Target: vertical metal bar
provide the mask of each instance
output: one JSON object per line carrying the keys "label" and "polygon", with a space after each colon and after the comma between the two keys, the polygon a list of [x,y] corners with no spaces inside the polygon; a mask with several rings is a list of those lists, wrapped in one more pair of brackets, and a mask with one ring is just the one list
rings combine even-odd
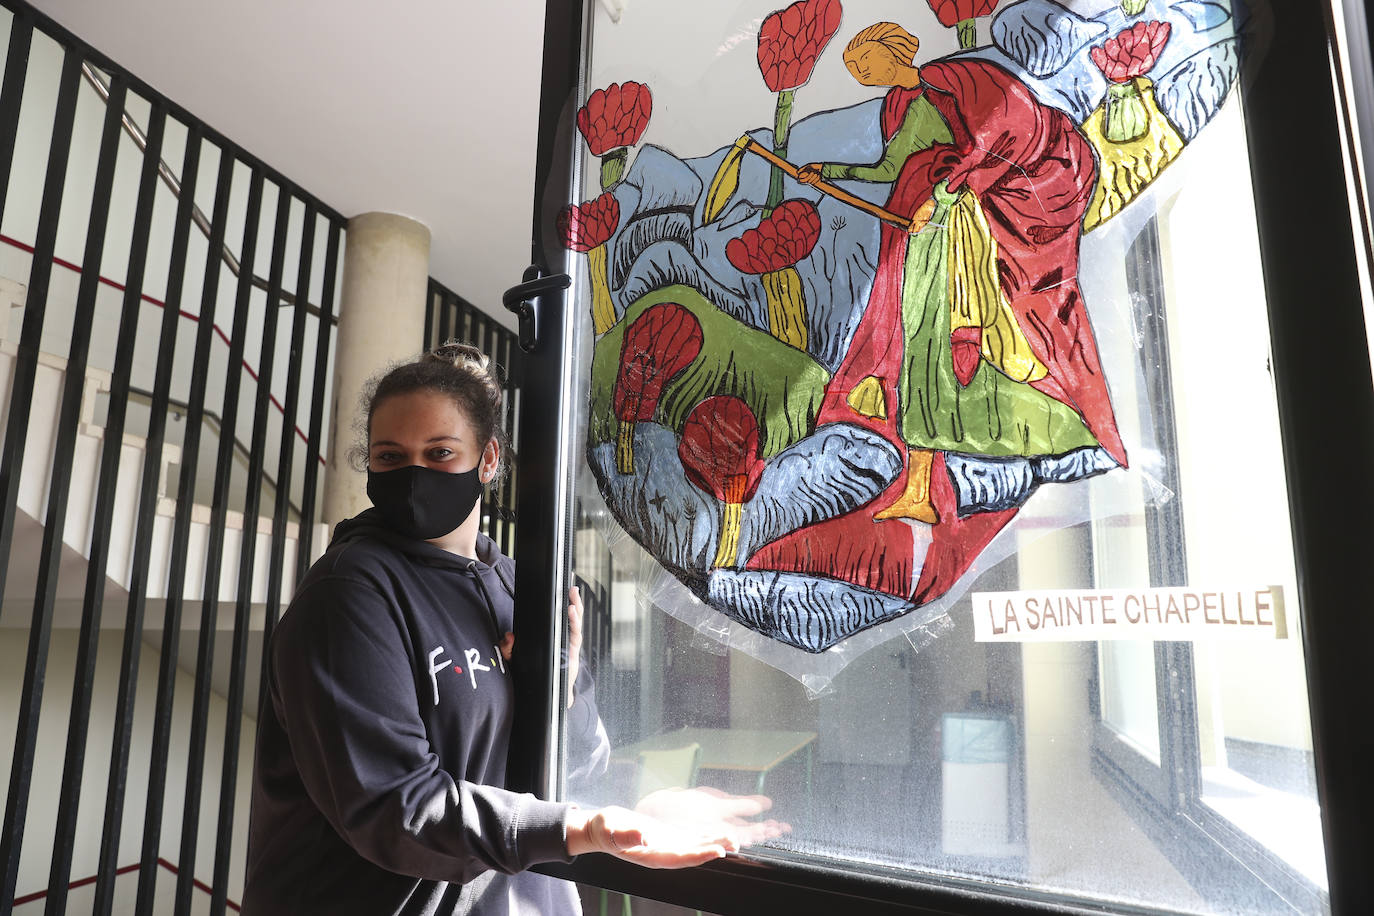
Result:
{"label": "vertical metal bar", "polygon": [[[63,61],[24,318],[10,397],[8,424],[0,466],[0,489],[3,493],[3,518],[0,522],[0,595],[4,595],[4,579],[8,565],[32,398],[73,128],[83,49],[68,49]],[[35,754],[42,693],[51,629],[51,613],[41,613],[42,601],[38,599],[31,628],[0,851],[4,872],[0,885],[0,900],[13,901]],[[44,537],[43,557],[53,557],[51,570],[41,563],[37,588],[40,599],[45,589],[55,589],[56,559],[61,547],[60,520],[56,529],[57,541],[50,543],[54,530],[51,507]],[[56,477],[69,473],[70,456],[65,471],[59,464],[53,468]],[[84,376],[84,349],[78,371]],[[64,511],[66,486],[64,479],[61,489]]]}
{"label": "vertical metal bar", "polygon": [[[511,365],[516,347],[513,335],[507,332],[502,334],[503,398],[503,421],[508,451],[513,441],[513,429],[515,421],[515,400],[513,396],[512,373]],[[512,491],[514,478],[508,454],[507,468],[508,472],[501,483],[501,503],[503,519],[501,545],[502,552],[509,555],[513,547],[514,523]]]}
{"label": "vertical metal bar", "polygon": [[341,229],[341,222],[330,220],[322,286],[313,382],[311,392],[311,407],[304,470],[304,478],[296,569],[297,583],[303,577],[312,559],[317,485],[326,388],[330,369],[331,322]]}
{"label": "vertical metal bar", "polygon": [[424,327],[422,343],[422,350],[426,351],[432,349],[435,332],[435,302],[438,295],[436,282],[432,277],[428,279],[426,297]]}
{"label": "vertical metal bar", "polygon": [[[12,20],[3,79],[3,86],[0,90],[0,137],[14,138],[16,134],[31,47],[33,25],[25,10],[16,11]],[[4,213],[15,145],[12,139],[0,145],[0,217]]]}
{"label": "vertical metal bar", "polygon": [[[252,435],[247,472],[233,642],[227,704],[225,739],[226,752],[221,780],[221,792],[211,904],[211,916],[223,916],[226,904],[228,874],[233,838],[234,791],[238,759],[227,751],[231,747],[237,749],[240,738],[240,712],[244,703],[246,667],[258,529],[261,521],[260,510],[268,423],[272,410],[270,384],[273,372],[280,283],[283,271],[291,198],[284,190],[279,190],[270,267],[269,292],[265,307]],[[261,172],[255,172],[254,181],[261,184]]]}
{"label": "vertical metal bar", "polygon": [[[495,499],[496,493],[483,493],[484,504],[480,519],[479,530],[488,537],[495,539],[497,519],[497,507]],[[487,357],[489,362],[494,359],[485,333],[475,334],[471,343]],[[483,319],[483,331],[485,332],[487,322]]]}
{"label": "vertical metal bar", "polygon": [[496,322],[488,316],[484,315],[483,320],[482,339],[479,345],[483,352],[492,357],[495,352],[495,334]]}
{"label": "vertical metal bar", "polygon": [[[506,527],[504,516],[505,507],[504,498],[506,481],[503,479],[492,491],[493,538],[504,554],[506,547],[505,543]],[[498,419],[499,424],[504,432],[506,426],[505,369],[507,356],[504,344],[504,336],[498,333],[492,358],[496,371],[494,376],[502,391],[502,412]]]}
{"label": "vertical metal bar", "polygon": [[[490,495],[491,503],[490,513],[491,521],[491,531],[489,535],[500,549],[504,550],[502,543],[504,528],[502,495],[504,491],[504,480],[492,489]],[[502,381],[504,374],[504,354],[499,333],[494,337],[490,355],[493,379],[502,390],[502,403],[504,406],[504,388]],[[504,430],[504,411],[497,418],[498,425]]]}
{"label": "vertical metal bar", "polygon": [[[1143,335],[1141,358],[1146,361],[1144,376],[1150,389],[1148,403],[1157,449],[1162,456],[1162,483],[1175,496],[1162,505],[1152,502],[1145,509],[1148,565],[1151,587],[1182,586],[1188,582],[1175,404],[1168,336],[1167,307],[1157,218],[1150,217],[1127,252],[1126,275],[1134,297],[1140,304]],[[1161,755],[1160,767],[1170,798],[1162,799],[1174,812],[1182,812],[1197,799],[1200,783],[1200,767],[1191,645],[1186,643],[1158,642],[1154,643],[1157,709]]]}
{"label": "vertical metal bar", "polygon": [[[231,330],[210,513],[195,680],[187,756],[187,772],[174,911],[188,912],[194,887],[196,855],[206,749],[207,723],[217,624],[229,486],[233,465],[244,346],[249,310],[249,287],[242,278],[251,277],[258,226],[255,212],[250,212],[245,220],[243,245],[240,251],[240,271]],[[207,262],[202,300],[211,304],[201,310],[213,312],[218,296],[220,266],[235,158],[227,148],[221,154],[212,236]],[[201,426],[195,415],[203,406],[206,392],[192,384],[187,430]],[[261,182],[255,174],[250,185],[249,211],[260,204]],[[204,352],[197,348],[196,368],[208,366],[209,336]],[[210,320],[202,313],[202,325]],[[207,372],[195,372],[198,378]]]}
{"label": "vertical metal bar", "polygon": [[[126,86],[116,74],[112,81],[104,120],[93,189],[62,406],[48,522],[45,528],[44,574],[51,581],[41,590],[40,614],[50,616],[57,576],[46,567],[56,564],[65,519],[72,462],[85,384],[85,369],[95,308],[119,143]],[[74,846],[99,635],[108,546],[122,437],[122,416],[119,431],[112,433],[107,427],[99,475],[84,598],[64,764],[45,912],[55,914],[64,913]],[[58,477],[65,478],[58,493]]]}
{"label": "vertical metal bar", "polygon": [[519,485],[519,458],[521,451],[519,436],[523,406],[523,391],[522,386],[524,353],[516,344],[513,336],[511,351],[511,364],[508,368],[508,381],[507,396],[509,404],[507,413],[508,433],[511,457],[508,467],[506,499],[511,526],[508,555],[514,558],[519,540],[519,516],[517,510],[517,496]]}
{"label": "vertical metal bar", "polygon": [[[249,613],[253,607],[253,546],[257,539],[257,505],[262,486],[261,475],[262,465],[261,448],[250,451],[246,503],[239,543],[238,589],[234,597],[234,644],[229,655],[229,684],[228,705],[224,712],[224,761],[220,771],[220,813],[214,846],[214,877],[210,885],[210,913],[214,916],[223,916],[228,893],[230,846],[234,832],[234,802],[238,784],[240,723],[243,707],[243,663],[246,657],[249,632]],[[246,215],[243,219],[242,270],[234,306],[234,334],[231,339],[237,343],[241,360],[246,327],[253,294],[253,269],[257,254],[258,225],[262,216],[262,169],[254,169],[250,181]],[[233,379],[242,379],[243,367],[231,359],[229,374]],[[220,462],[224,463],[223,443],[229,439],[221,439]],[[235,414],[239,393],[235,390]],[[253,471],[253,461],[257,461],[257,475]],[[258,425],[254,415],[254,431]]]}
{"label": "vertical metal bar", "polygon": [[[496,366],[498,362],[497,341],[494,331],[496,325],[495,321],[488,319],[484,331],[482,349],[488,356],[492,366],[493,378],[495,378]],[[499,487],[492,494],[492,503],[488,517],[487,535],[499,543],[502,525],[500,516]]]}
{"label": "vertical metal bar", "polygon": [[[46,308],[47,293],[71,136],[76,86],[68,82],[75,58],[75,73],[80,73],[80,54],[69,51],[64,63],[44,186],[40,217],[24,315],[10,396],[11,403],[3,452],[0,456],[0,597],[4,594],[16,512],[19,481],[37,363],[37,355]],[[3,115],[17,122],[26,70],[14,75],[7,62]],[[22,59],[26,65],[28,40],[24,44]],[[20,27],[21,36],[30,34],[27,24]],[[0,197],[0,217],[5,202]],[[8,180],[0,194],[7,193]],[[40,249],[46,250],[46,256],[40,258]],[[64,116],[63,104],[70,104]]]}
{"label": "vertical metal bar", "polygon": [[[270,385],[275,369],[276,336],[282,293],[286,238],[289,226],[291,196],[285,186],[279,186],[276,229],[269,278],[269,292],[264,326],[262,355],[259,370],[259,387],[255,418],[253,453],[250,463],[250,477],[255,465],[258,474],[265,479],[265,456],[267,425],[270,419],[271,396]],[[264,629],[260,667],[259,716],[262,704],[268,701],[269,633],[277,610],[269,607],[275,599],[279,603],[281,572],[277,572],[275,584],[272,580],[272,572],[276,532],[281,526],[274,523],[267,556],[269,575],[268,591],[264,598]],[[280,485],[279,481],[274,486],[274,507]],[[283,417],[281,439],[286,440],[285,421]]]}
{"label": "vertical metal bar", "polygon": [[[148,767],[148,798],[143,820],[143,845],[135,910],[140,913],[150,912],[157,875],[158,840],[162,825],[162,793],[166,784],[165,764],[172,717],[172,679],[176,673],[176,634],[180,627],[181,597],[179,593],[184,570],[179,571],[175,559],[170,560],[170,580],[166,594],[166,615],[162,637],[162,657],[158,672],[158,696],[154,711],[153,742]],[[172,238],[172,264],[169,268],[157,370],[153,385],[153,411],[148,433],[148,460],[153,460],[153,443],[157,441],[157,459],[160,464],[172,378],[173,357],[176,352],[176,329],[181,310],[181,291],[185,278],[185,258],[191,230],[191,210],[195,205],[195,185],[201,163],[201,133],[195,124],[190,124],[185,137],[185,162],[181,171],[181,198],[177,201],[176,220]],[[147,508],[147,526],[140,525],[133,568],[140,577],[139,589],[129,588],[130,601],[139,604],[140,630],[147,588],[146,567],[151,558],[155,502],[158,472],[144,464],[144,489],[140,514]],[[188,484],[183,473],[176,501],[191,499],[186,490],[195,488],[194,476]],[[183,449],[183,467],[188,458]]]}
{"label": "vertical metal bar", "polygon": [[[288,357],[289,371],[285,398],[273,518],[272,537],[263,635],[264,661],[271,636],[280,612],[292,462],[294,457],[295,425],[299,395],[305,311],[299,303],[294,309]],[[297,302],[302,303],[301,291],[309,288],[313,247],[315,212],[314,204],[306,201],[296,285]],[[264,663],[261,672],[261,686],[260,703],[266,696],[268,666]]]}
{"label": "vertical metal bar", "polygon": [[507,335],[508,360],[506,382],[506,423],[508,447],[511,454],[505,485],[504,501],[507,511],[508,532],[506,545],[502,550],[513,557],[516,542],[518,518],[516,514],[515,498],[517,482],[515,470],[515,460],[518,456],[515,443],[520,414],[519,363],[522,355],[518,345],[517,337],[512,333]]}
{"label": "vertical metal bar", "polygon": [[[165,305],[159,331],[158,354],[149,428],[145,443],[122,652],[121,670],[115,709],[111,762],[93,911],[100,916],[111,914],[120,841],[149,570],[172,364],[175,349],[177,321],[199,155],[199,137],[193,127],[188,133],[183,170],[185,180],[175,217]],[[131,362],[144,274],[144,261],[150,236],[166,116],[165,106],[155,100],[152,105],[131,248],[130,273],[125,293],[124,312],[131,322],[121,325],[121,336],[129,335],[120,351],[128,350]],[[127,372],[121,384],[127,392]]]}
{"label": "vertical metal bar", "polygon": [[457,327],[457,333],[455,334],[452,322],[452,311],[448,299],[443,293],[439,291],[439,321],[438,334],[435,340],[435,348],[445,343],[452,337],[457,336],[461,337],[461,323]]}

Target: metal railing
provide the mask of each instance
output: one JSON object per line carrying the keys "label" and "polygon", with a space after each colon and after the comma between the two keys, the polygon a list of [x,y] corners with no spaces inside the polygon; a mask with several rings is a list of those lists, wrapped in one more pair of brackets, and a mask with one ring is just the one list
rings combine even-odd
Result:
{"label": "metal railing", "polygon": [[[8,581],[24,464],[46,458],[41,448],[26,447],[43,332],[70,331],[43,519],[0,851],[0,915],[13,909],[31,799],[62,552],[66,539],[90,544],[70,703],[44,912],[66,912],[89,735],[94,727],[110,727],[112,749],[102,811],[94,912],[111,912],[133,752],[147,775],[135,913],[152,912],[159,859],[195,862],[201,820],[217,816],[210,913],[226,911],[234,819],[248,804],[236,795],[243,701],[248,677],[261,677],[261,658],[249,658],[250,613],[262,614],[264,646],[279,613],[289,548],[295,551],[297,576],[311,557],[325,392],[331,359],[335,284],[344,219],[335,212],[20,0],[0,0],[11,19],[0,92],[0,217],[12,200],[21,110],[43,93],[25,93],[26,84],[53,77],[31,61],[59,47],[54,107],[36,115],[51,120],[44,174],[27,176],[42,187],[0,466],[0,594],[18,600],[18,585]],[[107,721],[91,718],[110,540],[137,334],[140,345],[156,340],[156,357],[113,716]],[[90,361],[105,238],[127,232],[129,252],[119,312],[109,407],[88,531],[66,531],[85,374]],[[144,641],[157,487],[169,405],[175,398],[188,404],[177,500],[170,538],[165,607],[149,741],[134,748],[138,670]],[[110,77],[96,80],[105,101],[86,226],[75,301],[63,301],[51,281],[63,211],[82,79],[91,80],[96,68]],[[237,579],[222,760],[209,761],[210,696],[220,581]],[[189,571],[194,491],[199,468],[214,461],[199,621],[183,626],[183,587]],[[132,95],[146,100],[150,114],[138,145],[137,201],[129,221],[111,217],[121,133],[130,131],[125,106]],[[225,526],[241,396],[253,398],[246,487],[237,566],[226,566]],[[269,443],[278,443],[266,607],[251,608],[256,536]],[[157,258],[167,263],[166,301],[154,332],[139,327],[147,268]],[[199,629],[188,713],[174,713],[181,636]],[[177,196],[168,245],[153,231],[158,185],[172,178]],[[187,725],[184,790],[177,799],[168,784],[173,730]],[[228,328],[228,377],[209,379],[206,370],[218,316]],[[257,391],[242,392],[245,343],[261,314]],[[162,856],[164,807],[183,805],[177,856]],[[160,157],[174,122],[185,130],[179,179]],[[199,317],[192,351],[178,353],[177,326],[185,305]],[[203,420],[212,413],[223,419],[215,455],[200,446]],[[174,909],[187,912],[196,883],[189,870],[177,876]],[[285,537],[296,472],[302,523],[294,547]],[[203,264],[191,264],[189,238],[193,225],[204,231],[209,245]],[[206,768],[221,769],[216,812],[203,803]],[[254,273],[259,235],[271,243],[265,280]],[[213,184],[213,212],[197,216],[196,188]],[[195,367],[184,390],[174,390],[177,356]],[[272,409],[270,381],[286,378],[280,413]],[[306,362],[307,318],[316,318],[313,361]],[[221,269],[232,273],[233,294],[221,296]],[[298,417],[307,417],[304,443],[293,434]],[[233,192],[246,168],[247,198]],[[322,265],[315,256],[317,232],[324,236]],[[318,306],[304,305],[318,279]],[[228,236],[229,224],[244,226],[241,239]],[[273,190],[275,213],[262,212]]]}

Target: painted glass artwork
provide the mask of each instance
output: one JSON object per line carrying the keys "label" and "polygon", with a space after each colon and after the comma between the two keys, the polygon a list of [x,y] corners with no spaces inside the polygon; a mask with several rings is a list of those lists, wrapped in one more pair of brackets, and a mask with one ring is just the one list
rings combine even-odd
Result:
{"label": "painted glass artwork", "polygon": [[[1153,201],[1139,200],[1222,108],[1237,81],[1242,20],[1228,0],[1122,0],[1090,16],[1047,0],[928,0],[945,35],[916,34],[900,21],[855,22],[840,0],[803,0],[777,10],[764,1],[757,12],[757,82],[737,89],[775,98],[774,120],[737,136],[696,133],[691,147],[655,143],[655,86],[629,79],[593,87],[575,120],[601,186],[559,216],[558,229],[568,249],[586,254],[591,350],[585,459],[605,505],[617,524],[706,607],[757,634],[804,653],[826,653],[856,634],[889,621],[928,624],[956,596],[997,537],[1043,488],[1084,487],[1090,478],[1125,473],[1150,456],[1123,438],[1113,394],[1141,368],[1130,359],[1106,359],[1080,280],[1085,238]],[[792,118],[820,67],[851,88],[856,101]]]}

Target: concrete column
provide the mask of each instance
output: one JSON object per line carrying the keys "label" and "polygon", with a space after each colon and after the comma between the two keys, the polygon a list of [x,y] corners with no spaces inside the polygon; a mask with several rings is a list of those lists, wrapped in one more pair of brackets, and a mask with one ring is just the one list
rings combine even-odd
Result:
{"label": "concrete column", "polygon": [[352,217],[347,227],[335,360],[330,448],[323,497],[323,521],[331,526],[371,505],[365,490],[365,475],[351,468],[349,455],[355,445],[363,440],[365,417],[360,415],[359,399],[365,383],[390,363],[414,358],[424,346],[424,321],[429,272],[430,230],[421,223],[396,214],[373,212]]}

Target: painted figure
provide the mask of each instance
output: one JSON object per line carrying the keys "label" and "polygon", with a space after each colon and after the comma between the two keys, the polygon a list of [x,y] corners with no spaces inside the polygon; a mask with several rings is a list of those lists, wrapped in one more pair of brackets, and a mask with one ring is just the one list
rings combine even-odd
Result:
{"label": "painted figure", "polygon": [[[962,506],[949,482],[951,462],[1028,458],[1076,466],[1069,476],[1087,476],[1127,462],[1076,278],[1080,222],[1095,185],[1093,151],[1065,115],[1038,102],[1021,83],[995,65],[979,60],[944,60],[919,68],[911,63],[918,40],[896,24],[880,23],[859,33],[846,49],[845,64],[860,83],[891,86],[881,111],[885,153],[876,165],[814,164],[801,168],[800,179],[893,181],[885,209],[916,216],[917,232],[883,225],[876,273],[861,324],[829,388],[817,422],[861,422],[907,451],[905,482],[884,492],[875,515],[839,518],[790,535],[757,557],[758,565],[819,573],[811,560],[825,544],[879,541],[889,548],[864,554],[865,567],[845,571],[868,587],[921,602],[945,592],[1020,505]],[[871,522],[904,517],[932,525],[931,542],[913,589],[907,564],[896,561],[911,536],[903,532],[875,533]]]}
{"label": "painted figure", "polygon": [[[828,410],[854,411],[849,395],[870,377],[895,394],[898,433],[909,448],[908,486],[878,518],[909,516],[933,524],[939,520],[928,493],[933,451],[1004,457],[1055,455],[1102,444],[1121,465],[1126,463],[1076,281],[1078,227],[1095,182],[1092,150],[1061,113],[1043,107],[1003,70],[981,61],[945,61],[920,69],[911,62],[918,40],[895,23],[879,23],[860,32],[845,49],[845,65],[861,84],[892,86],[883,104],[884,157],[876,165],[812,164],[801,168],[800,181],[847,179],[893,182],[887,209],[920,215],[923,229],[905,237],[895,227],[883,226],[878,268],[863,325],[831,387]],[[893,371],[898,342],[902,343],[901,364]]]}

